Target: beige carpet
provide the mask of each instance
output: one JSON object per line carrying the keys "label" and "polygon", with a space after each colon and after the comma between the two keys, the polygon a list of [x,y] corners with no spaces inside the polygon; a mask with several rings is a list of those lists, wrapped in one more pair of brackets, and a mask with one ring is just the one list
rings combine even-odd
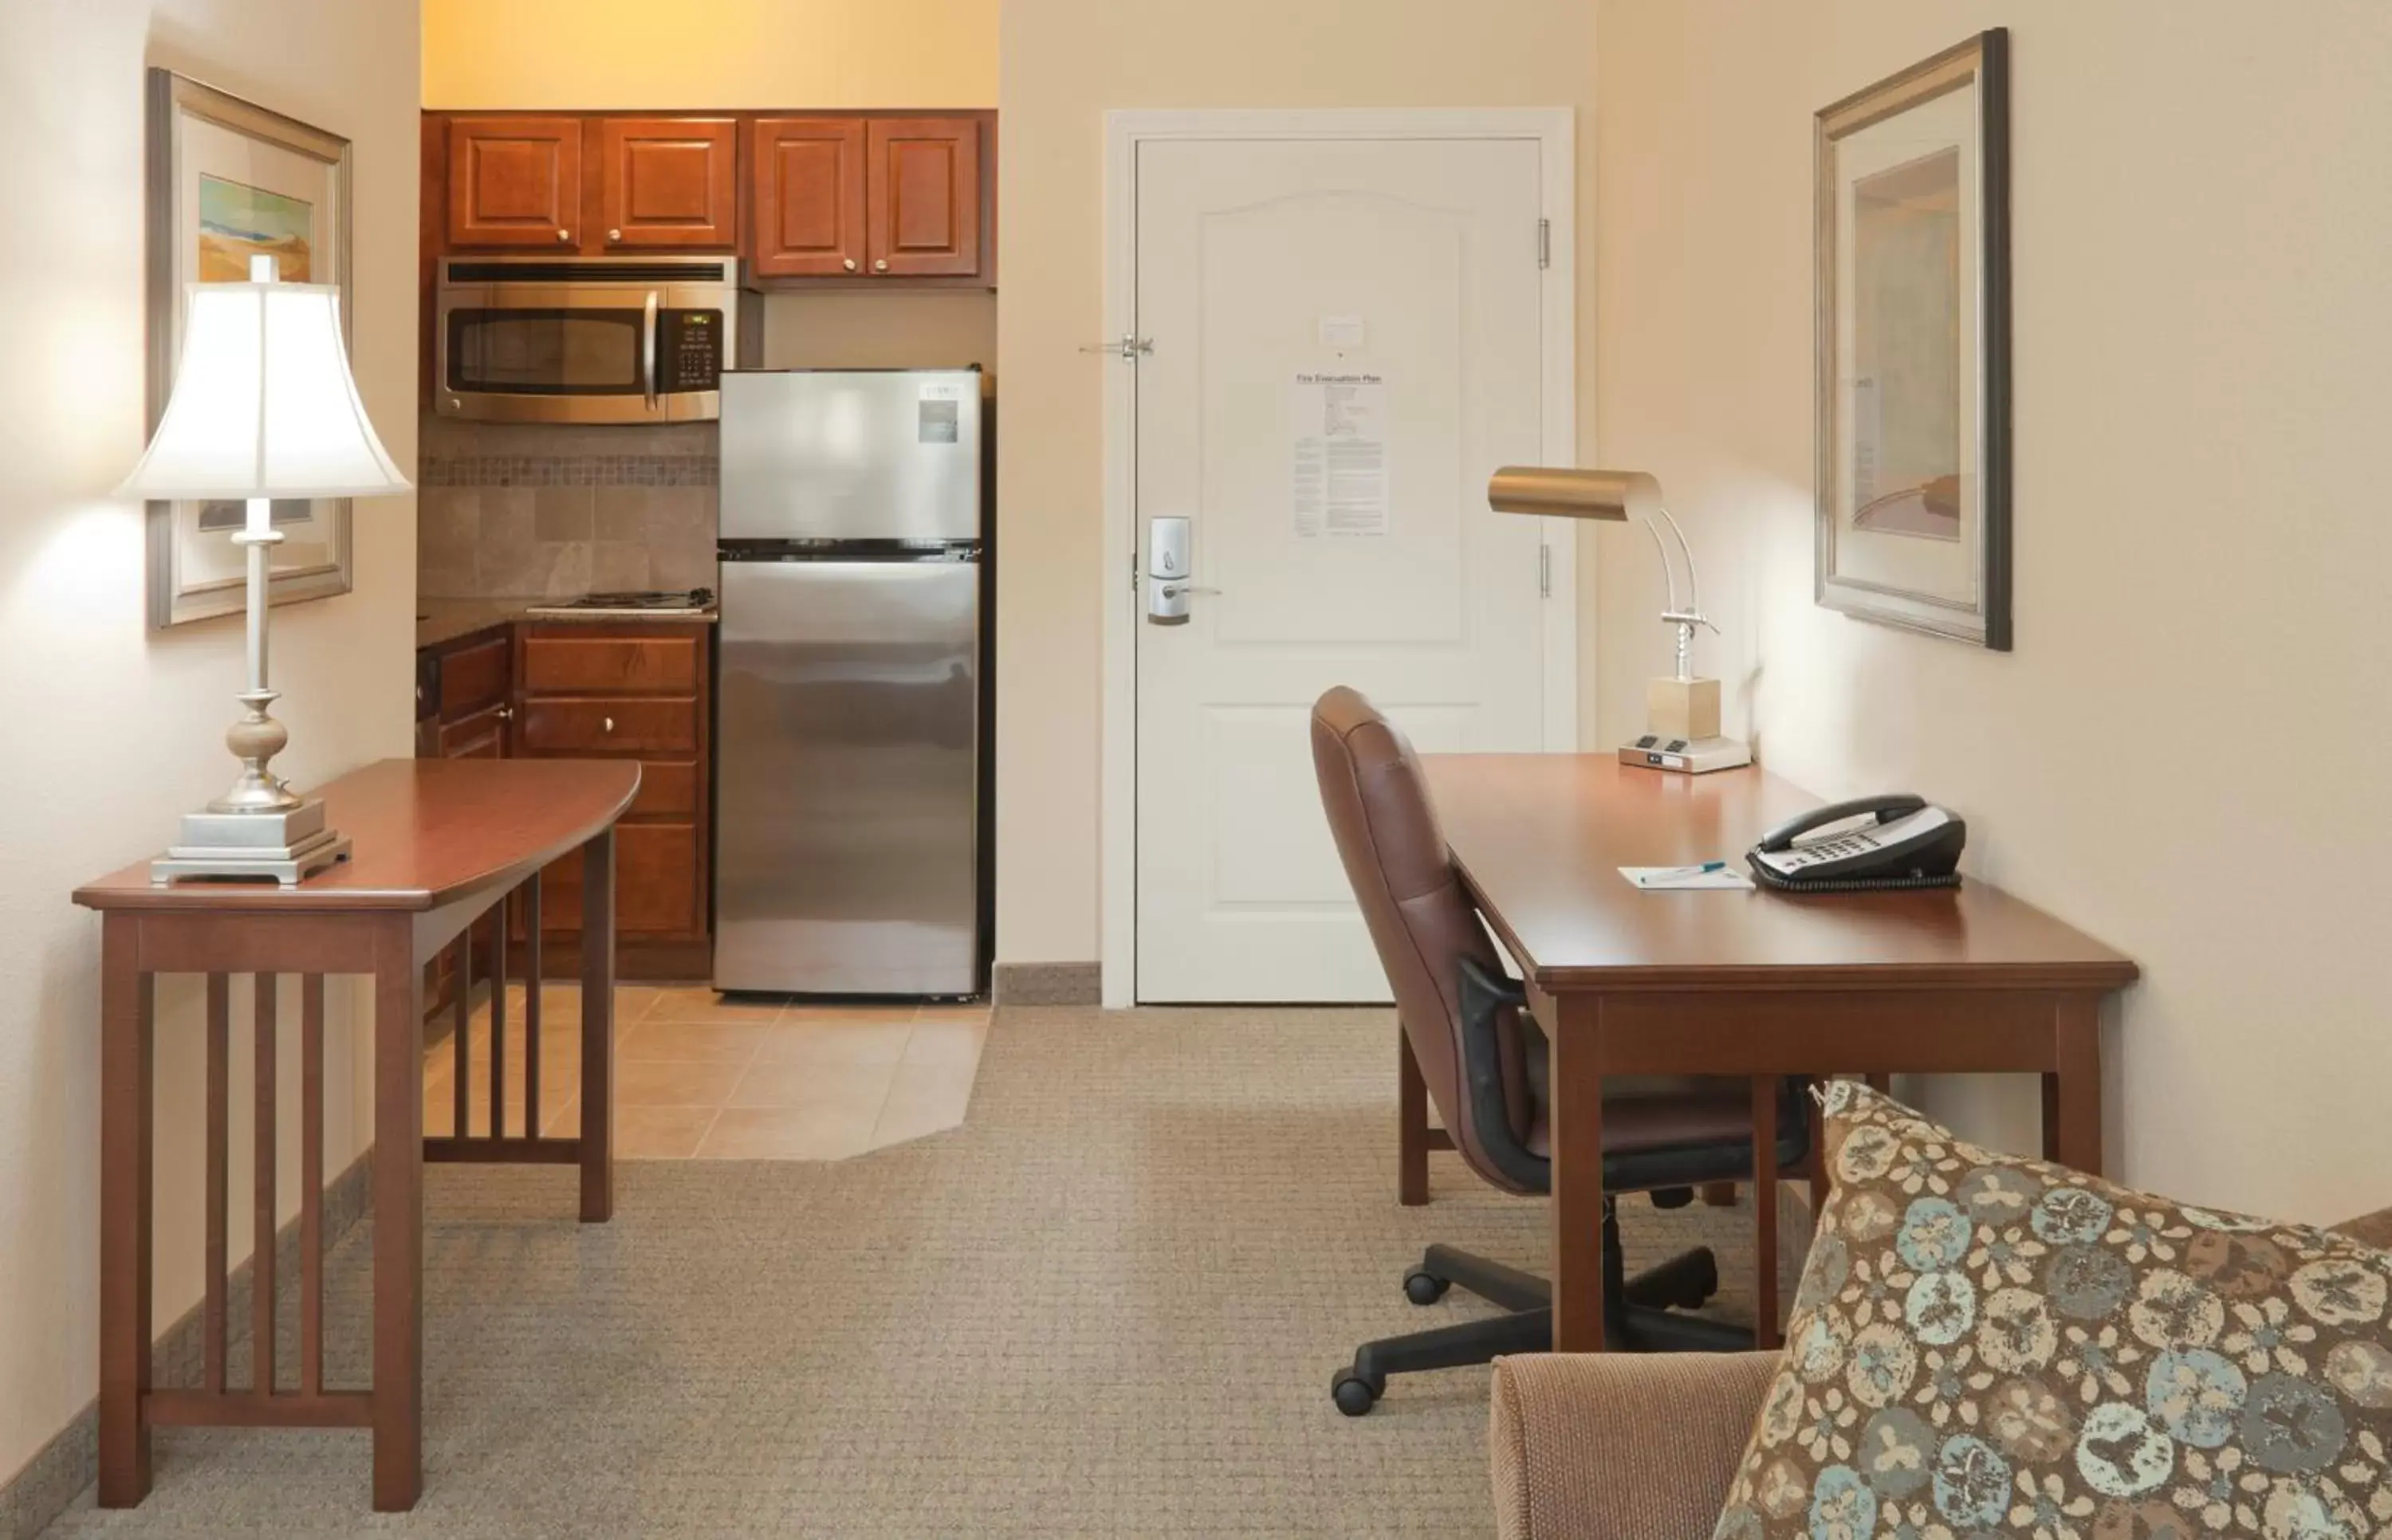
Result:
{"label": "beige carpet", "polygon": [[[1394,1204],[1392,1018],[1374,1011],[1015,1011],[996,1016],[965,1128],[841,1163],[628,1163],[618,1174],[618,1217],[603,1228],[573,1223],[568,1171],[435,1168],[428,1221],[426,1495],[405,1520],[368,1512],[369,1441],[362,1433],[162,1431],[154,1494],[140,1510],[99,1513],[86,1493],[52,1535],[819,1535],[823,1536],[1477,1534],[1488,1533],[1485,1369],[1401,1378],[1370,1417],[1345,1419],[1327,1396],[1331,1373],[1360,1339],[1461,1318],[1482,1308],[1459,1293],[1425,1311],[1406,1304],[1398,1282],[1424,1242],[1437,1238],[1540,1266],[1542,1206],[1498,1197],[1439,1155],[1429,1208]],[[1720,1244],[1730,1314],[1748,1296],[1748,1210],[1655,1211],[1632,1213],[1632,1255],[1673,1250],[1698,1231]],[[365,1378],[369,1231],[362,1224],[335,1253],[332,1378]]]}

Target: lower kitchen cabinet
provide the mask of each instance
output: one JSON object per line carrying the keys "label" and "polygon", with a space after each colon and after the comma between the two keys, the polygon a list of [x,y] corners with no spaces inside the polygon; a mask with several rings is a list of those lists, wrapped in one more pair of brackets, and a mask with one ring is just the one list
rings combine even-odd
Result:
{"label": "lower kitchen cabinet", "polygon": [[[418,757],[630,758],[641,765],[641,786],[616,834],[618,974],[622,978],[681,981],[707,978],[711,970],[710,860],[711,626],[692,621],[546,622],[520,620],[422,651],[418,659]],[[547,868],[540,877],[541,972],[553,980],[578,978],[581,860],[577,851]],[[454,998],[455,950],[426,967],[426,1009],[444,1010]],[[510,905],[511,977],[520,979],[529,966],[525,905]],[[499,936],[495,916],[473,934],[473,980],[483,981]]]}
{"label": "lower kitchen cabinet", "polygon": [[[417,758],[499,758],[507,757],[509,730],[514,714],[514,641],[511,627],[500,625],[422,651],[417,663]],[[452,944],[424,966],[423,999],[427,1016],[448,1010],[454,1002],[461,948]],[[477,984],[491,976],[490,960],[500,934],[496,916],[478,921],[468,932],[472,954],[471,981]]]}
{"label": "lower kitchen cabinet", "polygon": [[[642,787],[616,832],[618,973],[625,978],[694,979],[710,973],[710,625],[696,622],[520,622],[515,629],[516,699],[513,752],[524,757],[632,758],[642,766]],[[577,852],[544,870],[541,879],[541,970],[551,977],[578,977],[581,861]]]}

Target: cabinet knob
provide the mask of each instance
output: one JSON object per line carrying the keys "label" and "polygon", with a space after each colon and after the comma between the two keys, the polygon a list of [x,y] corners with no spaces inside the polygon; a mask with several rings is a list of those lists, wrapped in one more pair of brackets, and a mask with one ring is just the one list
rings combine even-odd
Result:
{"label": "cabinet knob", "polygon": [[502,705],[497,709],[496,716],[502,720],[512,720],[514,716],[514,708],[510,705]]}
{"label": "cabinet knob", "polygon": [[622,239],[622,231],[618,228],[610,228],[607,233],[609,242],[619,242]]}
{"label": "cabinet knob", "polygon": [[876,272],[887,272],[889,268],[889,262],[884,258],[875,260],[874,268]]}
{"label": "cabinet knob", "polygon": [[845,270],[852,272],[856,271],[859,265],[857,261],[852,258],[846,258],[843,264]]}
{"label": "cabinet knob", "polygon": [[559,228],[556,233],[557,240],[561,243],[569,243],[572,238],[569,230],[565,228]]}
{"label": "cabinet knob", "polygon": [[611,717],[607,717],[603,719],[603,730],[610,734],[615,729],[615,721]]}

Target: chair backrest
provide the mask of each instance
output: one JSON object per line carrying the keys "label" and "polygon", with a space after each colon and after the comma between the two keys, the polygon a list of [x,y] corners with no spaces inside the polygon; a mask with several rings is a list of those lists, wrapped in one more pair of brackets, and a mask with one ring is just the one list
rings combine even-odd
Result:
{"label": "chair backrest", "polygon": [[[1311,720],[1312,751],[1322,801],[1335,844],[1395,997],[1399,1020],[1435,1106],[1459,1153],[1487,1180],[1508,1190],[1528,1191],[1502,1172],[1487,1154],[1467,1094],[1458,999],[1462,959],[1469,957],[1501,973],[1496,949],[1462,889],[1428,795],[1422,765],[1403,734],[1358,692],[1337,686],[1318,700]],[[1516,1014],[1506,1008],[1497,1025],[1504,1106],[1514,1141],[1526,1140],[1535,1115],[1523,1054],[1523,1032]]]}

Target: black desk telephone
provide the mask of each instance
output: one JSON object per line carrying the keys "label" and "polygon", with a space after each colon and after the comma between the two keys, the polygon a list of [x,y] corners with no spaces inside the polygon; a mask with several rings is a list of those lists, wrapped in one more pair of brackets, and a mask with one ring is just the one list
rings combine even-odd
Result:
{"label": "black desk telephone", "polygon": [[[1747,857],[1756,879],[1768,887],[1795,892],[1835,892],[1958,886],[1956,866],[1967,838],[1964,821],[1914,795],[1893,794],[1833,804],[1795,818],[1766,834]],[[1828,834],[1813,833],[1873,814],[1874,822],[1861,828]]]}

